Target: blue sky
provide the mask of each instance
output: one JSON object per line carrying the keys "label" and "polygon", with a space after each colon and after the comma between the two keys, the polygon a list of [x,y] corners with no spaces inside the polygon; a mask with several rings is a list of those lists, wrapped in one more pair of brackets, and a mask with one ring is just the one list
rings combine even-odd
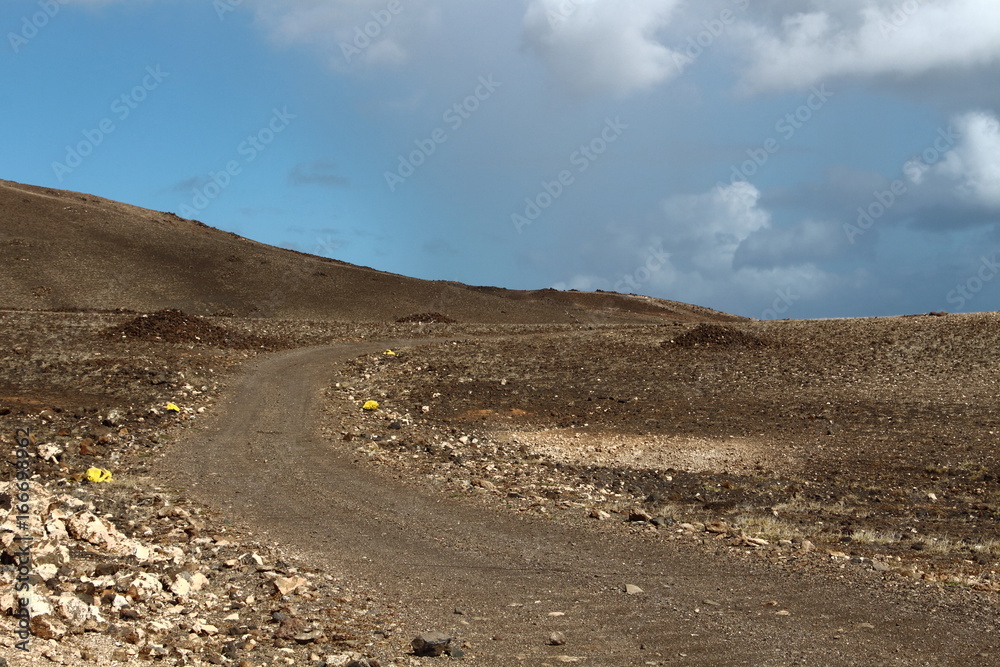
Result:
{"label": "blue sky", "polygon": [[490,3],[465,0],[5,0],[1,9],[4,137],[0,178],[85,192],[194,218],[257,240],[421,278],[518,288],[606,289],[681,300],[753,317],[819,317],[1000,310],[1000,4],[993,0],[843,0],[836,3],[781,0],[528,0]]}

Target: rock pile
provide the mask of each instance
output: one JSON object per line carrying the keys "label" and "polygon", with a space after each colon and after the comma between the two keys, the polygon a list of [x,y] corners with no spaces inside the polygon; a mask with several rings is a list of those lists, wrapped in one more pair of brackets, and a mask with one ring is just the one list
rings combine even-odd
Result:
{"label": "rock pile", "polygon": [[427,313],[419,313],[413,314],[397,319],[397,323],[442,323],[449,324],[456,323],[456,320],[449,317],[438,312],[429,312]]}
{"label": "rock pile", "polygon": [[235,332],[213,324],[203,318],[189,315],[177,309],[164,309],[153,313],[140,315],[120,326],[113,327],[105,331],[105,335],[116,338],[126,337],[142,340],[209,345],[221,348],[242,349],[275,349],[279,347],[275,341],[253,334]]}
{"label": "rock pile", "polygon": [[707,346],[728,347],[747,347],[752,348],[769,346],[769,342],[762,338],[748,333],[735,327],[715,324],[700,324],[670,341],[664,341],[663,345],[672,344],[681,347]]}
{"label": "rock pile", "polygon": [[[293,567],[263,547],[246,552],[247,545],[219,533],[197,507],[178,506],[159,493],[134,496],[131,512],[92,495],[98,487],[76,487],[69,493],[30,480],[25,491],[12,482],[0,486],[0,561],[6,564],[0,574],[0,657],[43,655],[56,664],[80,664],[93,660],[117,664],[138,664],[152,659],[175,665],[231,664],[305,664],[314,657],[327,664],[378,667],[379,659],[358,652],[373,644],[364,641],[362,628],[375,621],[365,602],[348,595],[335,577]],[[17,652],[18,624],[28,614],[30,653]],[[111,494],[115,485],[101,485],[100,492]],[[380,627],[383,636],[391,636],[396,628]],[[19,560],[27,549],[30,562]]]}

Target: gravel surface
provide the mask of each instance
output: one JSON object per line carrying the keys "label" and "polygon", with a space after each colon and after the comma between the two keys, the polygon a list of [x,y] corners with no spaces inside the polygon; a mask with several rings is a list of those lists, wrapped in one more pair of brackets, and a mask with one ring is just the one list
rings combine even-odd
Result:
{"label": "gravel surface", "polygon": [[[0,653],[11,664],[323,664],[430,664],[459,659],[475,664],[991,664],[995,661],[997,468],[992,445],[998,319],[993,315],[707,325],[511,327],[408,323],[387,325],[186,317],[172,313],[56,313],[0,311],[0,426],[9,451],[6,480],[16,479],[14,428],[32,428],[32,532],[40,557],[31,580],[38,597],[30,657],[16,650],[16,617],[3,617]],[[7,512],[3,593],[12,591],[16,576],[10,544],[20,530],[0,491],[0,508]],[[93,466],[111,471],[111,483],[87,483],[84,473]],[[11,613],[18,607],[9,594],[0,604]]]}

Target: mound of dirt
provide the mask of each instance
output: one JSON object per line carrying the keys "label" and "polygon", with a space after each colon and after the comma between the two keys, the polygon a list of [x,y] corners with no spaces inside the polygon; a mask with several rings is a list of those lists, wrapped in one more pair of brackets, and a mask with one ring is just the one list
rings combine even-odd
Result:
{"label": "mound of dirt", "polygon": [[140,315],[118,327],[113,327],[104,331],[105,335],[119,338],[123,336],[135,339],[185,344],[208,345],[221,348],[242,349],[275,349],[279,347],[274,341],[257,335],[234,332],[213,324],[201,317],[189,315],[178,309],[164,309],[154,313]]}
{"label": "mound of dirt", "polygon": [[430,312],[428,313],[419,313],[413,314],[397,319],[397,323],[443,323],[450,324],[458,322],[449,317],[438,312]]}
{"label": "mound of dirt", "polygon": [[764,339],[753,335],[734,327],[714,324],[701,324],[670,341],[664,341],[664,345],[674,345],[682,347],[707,346],[730,347],[763,347],[768,346],[768,342]]}

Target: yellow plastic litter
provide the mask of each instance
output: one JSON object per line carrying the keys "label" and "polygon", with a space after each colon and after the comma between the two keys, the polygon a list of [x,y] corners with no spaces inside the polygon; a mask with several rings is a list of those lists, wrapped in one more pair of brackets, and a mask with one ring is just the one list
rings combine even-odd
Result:
{"label": "yellow plastic litter", "polygon": [[369,400],[364,403],[363,409],[370,411],[379,409],[379,403],[373,400]]}
{"label": "yellow plastic litter", "polygon": [[166,405],[166,409],[167,411],[171,411],[180,412],[180,408],[174,403],[169,401]]}
{"label": "yellow plastic litter", "polygon": [[108,470],[100,468],[92,467],[85,472],[85,479],[94,483],[112,482],[112,473]]}
{"label": "yellow plastic litter", "polygon": [[397,353],[390,349],[388,349],[382,353],[384,354],[382,355],[389,356],[397,356]]}

